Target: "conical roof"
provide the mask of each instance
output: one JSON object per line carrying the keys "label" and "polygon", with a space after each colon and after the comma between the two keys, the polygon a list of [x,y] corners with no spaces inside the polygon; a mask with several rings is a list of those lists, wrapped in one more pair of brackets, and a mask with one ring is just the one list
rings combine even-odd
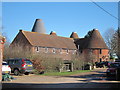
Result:
{"label": "conical roof", "polygon": [[33,27],[32,32],[44,33],[45,35],[46,32],[43,21],[41,20],[43,19],[36,19],[36,20]]}
{"label": "conical roof", "polygon": [[55,31],[51,31],[50,35],[56,35],[57,37],[57,35]]}
{"label": "conical roof", "polygon": [[108,50],[108,48],[105,43],[104,40],[101,35],[99,31],[97,30],[99,29],[93,29],[93,31],[91,37],[89,39],[88,48],[107,48]]}
{"label": "conical roof", "polygon": [[97,29],[93,29],[92,33],[90,37],[80,39],[75,42],[76,44],[80,46],[80,49],[89,49],[87,48],[92,49],[92,48],[99,49],[108,49],[108,48],[105,42],[104,41],[104,40],[101,35],[99,31]]}
{"label": "conical roof", "polygon": [[76,32],[72,32],[72,35],[71,33],[70,38],[79,38]]}

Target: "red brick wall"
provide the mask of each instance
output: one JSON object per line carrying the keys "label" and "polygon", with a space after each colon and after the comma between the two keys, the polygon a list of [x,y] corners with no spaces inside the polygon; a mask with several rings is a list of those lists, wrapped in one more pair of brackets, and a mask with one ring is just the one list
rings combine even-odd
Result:
{"label": "red brick wall", "polygon": [[29,47],[27,48],[31,47],[29,48],[33,47],[31,45],[22,32],[19,32],[13,41],[10,46],[14,46],[19,45],[17,46]]}
{"label": "red brick wall", "polygon": [[102,49],[101,54],[100,53],[100,49],[91,49],[93,50],[89,49],[84,49],[81,54],[83,54],[87,62],[88,61],[89,61],[90,52],[92,52],[90,53],[96,57],[97,58],[92,61],[97,62],[95,61],[100,62],[100,57],[102,61],[104,61],[108,58],[108,54],[109,50],[107,49]]}
{"label": "red brick wall", "polygon": [[[71,60],[73,55],[73,53],[74,55],[76,51],[74,50],[68,50],[67,52],[67,49],[59,49],[51,48],[47,48],[48,51],[46,53],[45,47],[38,47],[39,49],[39,51],[37,51],[37,47],[32,47],[33,52],[36,53],[41,53],[45,54],[49,56],[49,54],[52,58],[52,56],[58,58],[60,58],[64,60]],[[55,53],[53,53],[53,49],[55,49]]]}

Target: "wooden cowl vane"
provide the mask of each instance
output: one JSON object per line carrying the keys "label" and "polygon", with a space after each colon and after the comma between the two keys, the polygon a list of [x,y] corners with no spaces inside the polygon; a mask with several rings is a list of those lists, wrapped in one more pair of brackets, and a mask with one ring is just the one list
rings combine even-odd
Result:
{"label": "wooden cowl vane", "polygon": [[76,32],[72,32],[72,35],[71,33],[70,38],[75,38],[73,39],[79,38]]}
{"label": "wooden cowl vane", "polygon": [[57,37],[57,35],[55,31],[51,31],[50,35],[56,35]]}
{"label": "wooden cowl vane", "polygon": [[33,27],[32,32],[36,32],[40,33],[45,34],[46,32],[43,21],[41,20],[43,19],[36,19],[36,20]]}

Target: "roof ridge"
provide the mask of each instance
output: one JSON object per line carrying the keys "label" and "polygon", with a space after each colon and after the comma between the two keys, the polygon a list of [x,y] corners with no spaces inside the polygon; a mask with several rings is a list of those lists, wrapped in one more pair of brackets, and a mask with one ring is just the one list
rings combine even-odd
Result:
{"label": "roof ridge", "polygon": [[[30,41],[25,33],[24,33],[24,30],[21,30],[22,34],[23,33],[30,44],[33,45]],[[25,31],[25,32],[29,32],[30,31]]]}
{"label": "roof ridge", "polygon": [[[46,34],[42,33],[35,32],[27,31],[22,30],[22,32],[23,32],[35,33],[45,35],[49,36],[54,37],[53,35]],[[62,37],[60,38],[72,39],[72,38],[60,36],[56,36],[56,34],[55,37]],[[24,34],[25,34],[26,33],[24,33]]]}

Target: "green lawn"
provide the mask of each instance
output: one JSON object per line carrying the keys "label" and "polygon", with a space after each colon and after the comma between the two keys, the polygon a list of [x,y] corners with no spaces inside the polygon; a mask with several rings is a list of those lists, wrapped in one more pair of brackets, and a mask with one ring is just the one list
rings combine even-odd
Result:
{"label": "green lawn", "polygon": [[50,76],[61,76],[72,75],[82,73],[86,72],[90,72],[92,70],[76,70],[78,71],[68,72],[47,72],[41,75]]}

